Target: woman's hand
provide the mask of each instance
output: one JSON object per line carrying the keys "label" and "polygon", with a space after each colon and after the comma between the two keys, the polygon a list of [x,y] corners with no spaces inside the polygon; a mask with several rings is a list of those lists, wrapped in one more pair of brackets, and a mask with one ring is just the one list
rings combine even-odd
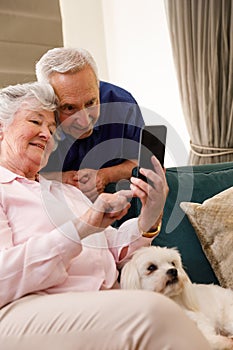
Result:
{"label": "woman's hand", "polygon": [[116,220],[122,219],[121,218],[126,215],[130,206],[128,199],[132,198],[132,191],[128,190],[123,190],[112,194],[104,193],[100,194],[96,200],[93,204],[84,215],[77,219],[76,226],[80,237],[83,238],[93,233],[101,231],[110,225]]}
{"label": "woman's hand", "polygon": [[141,168],[139,172],[144,175],[150,180],[151,184],[149,184],[138,178],[132,177],[131,180],[131,188],[133,195],[139,197],[141,201],[142,205],[141,213],[139,219],[140,226],[143,231],[148,231],[155,226],[157,226],[160,217],[163,210],[168,192],[168,187],[165,175],[165,170],[161,166],[159,162],[154,155],[151,160],[154,167],[154,171],[147,169]]}

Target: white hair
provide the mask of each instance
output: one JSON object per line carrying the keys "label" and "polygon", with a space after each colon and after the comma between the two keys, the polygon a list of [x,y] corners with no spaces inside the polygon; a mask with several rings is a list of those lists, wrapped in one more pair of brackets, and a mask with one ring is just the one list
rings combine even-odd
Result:
{"label": "white hair", "polygon": [[40,59],[36,64],[36,72],[37,80],[41,82],[49,82],[51,74],[56,72],[64,74],[65,73],[74,73],[82,70],[87,66],[91,67],[96,77],[97,84],[99,80],[98,77],[98,71],[97,66],[91,54],[87,50],[80,48],[69,48],[61,47],[48,50]]}
{"label": "white hair", "polygon": [[57,117],[56,112],[57,106],[58,108],[57,98],[53,89],[51,85],[37,82],[32,82],[23,84],[11,85],[0,90],[0,122],[7,123],[9,124],[13,119],[15,114],[18,110],[24,106],[31,110],[38,110],[42,109],[55,112],[55,117]]}

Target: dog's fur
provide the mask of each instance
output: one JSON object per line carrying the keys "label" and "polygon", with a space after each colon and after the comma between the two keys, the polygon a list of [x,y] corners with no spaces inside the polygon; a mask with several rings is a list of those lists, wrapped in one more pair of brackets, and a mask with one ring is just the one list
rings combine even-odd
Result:
{"label": "dog's fur", "polygon": [[233,350],[233,290],[225,289],[217,285],[197,284],[192,283],[183,268],[180,255],[176,249],[167,248],[152,246],[139,249],[133,254],[132,259],[127,262],[123,268],[121,274],[121,288],[126,289],[145,289],[161,293],[170,298],[180,305],[191,319],[195,321],[197,325],[207,339],[214,350]]}

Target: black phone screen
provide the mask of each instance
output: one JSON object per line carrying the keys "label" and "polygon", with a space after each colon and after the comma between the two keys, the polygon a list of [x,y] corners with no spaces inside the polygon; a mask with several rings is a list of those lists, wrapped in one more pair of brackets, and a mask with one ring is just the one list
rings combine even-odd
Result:
{"label": "black phone screen", "polygon": [[[141,129],[140,142],[139,153],[138,160],[139,168],[145,168],[154,170],[152,165],[151,160],[152,155],[155,155],[160,162],[162,166],[164,166],[164,162],[165,150],[167,130],[166,126],[162,125],[149,125],[145,126]],[[145,180],[139,172],[138,171],[138,176]]]}

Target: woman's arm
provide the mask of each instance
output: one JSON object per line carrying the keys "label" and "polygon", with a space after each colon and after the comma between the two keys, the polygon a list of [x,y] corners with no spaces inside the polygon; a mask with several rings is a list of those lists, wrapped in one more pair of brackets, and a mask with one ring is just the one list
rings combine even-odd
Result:
{"label": "woman's arm", "polygon": [[[7,218],[1,206],[0,207],[0,307],[26,294],[42,290],[63,282],[67,276],[66,270],[69,265],[71,260],[81,252],[82,247],[78,239],[76,229],[71,221],[58,228],[46,233],[29,238],[25,243],[13,247],[13,233],[8,224]],[[76,233],[77,239],[77,243],[61,234],[61,230],[64,232]]]}
{"label": "woman's arm", "polygon": [[[79,217],[73,220],[68,221],[49,232],[43,231],[41,234],[32,232],[32,236],[25,241],[14,246],[14,234],[13,230],[8,223],[8,218],[2,206],[0,204],[0,307],[7,303],[23,296],[29,293],[41,291],[60,284],[64,282],[68,275],[67,270],[69,267],[72,259],[80,254],[82,250],[80,239],[97,232],[102,231],[117,218],[119,218],[126,213],[128,206],[126,196],[119,196],[108,194],[102,194],[94,204]],[[20,221],[27,228],[26,218]],[[34,219],[39,221],[39,215]],[[77,205],[81,203],[76,201]]]}

